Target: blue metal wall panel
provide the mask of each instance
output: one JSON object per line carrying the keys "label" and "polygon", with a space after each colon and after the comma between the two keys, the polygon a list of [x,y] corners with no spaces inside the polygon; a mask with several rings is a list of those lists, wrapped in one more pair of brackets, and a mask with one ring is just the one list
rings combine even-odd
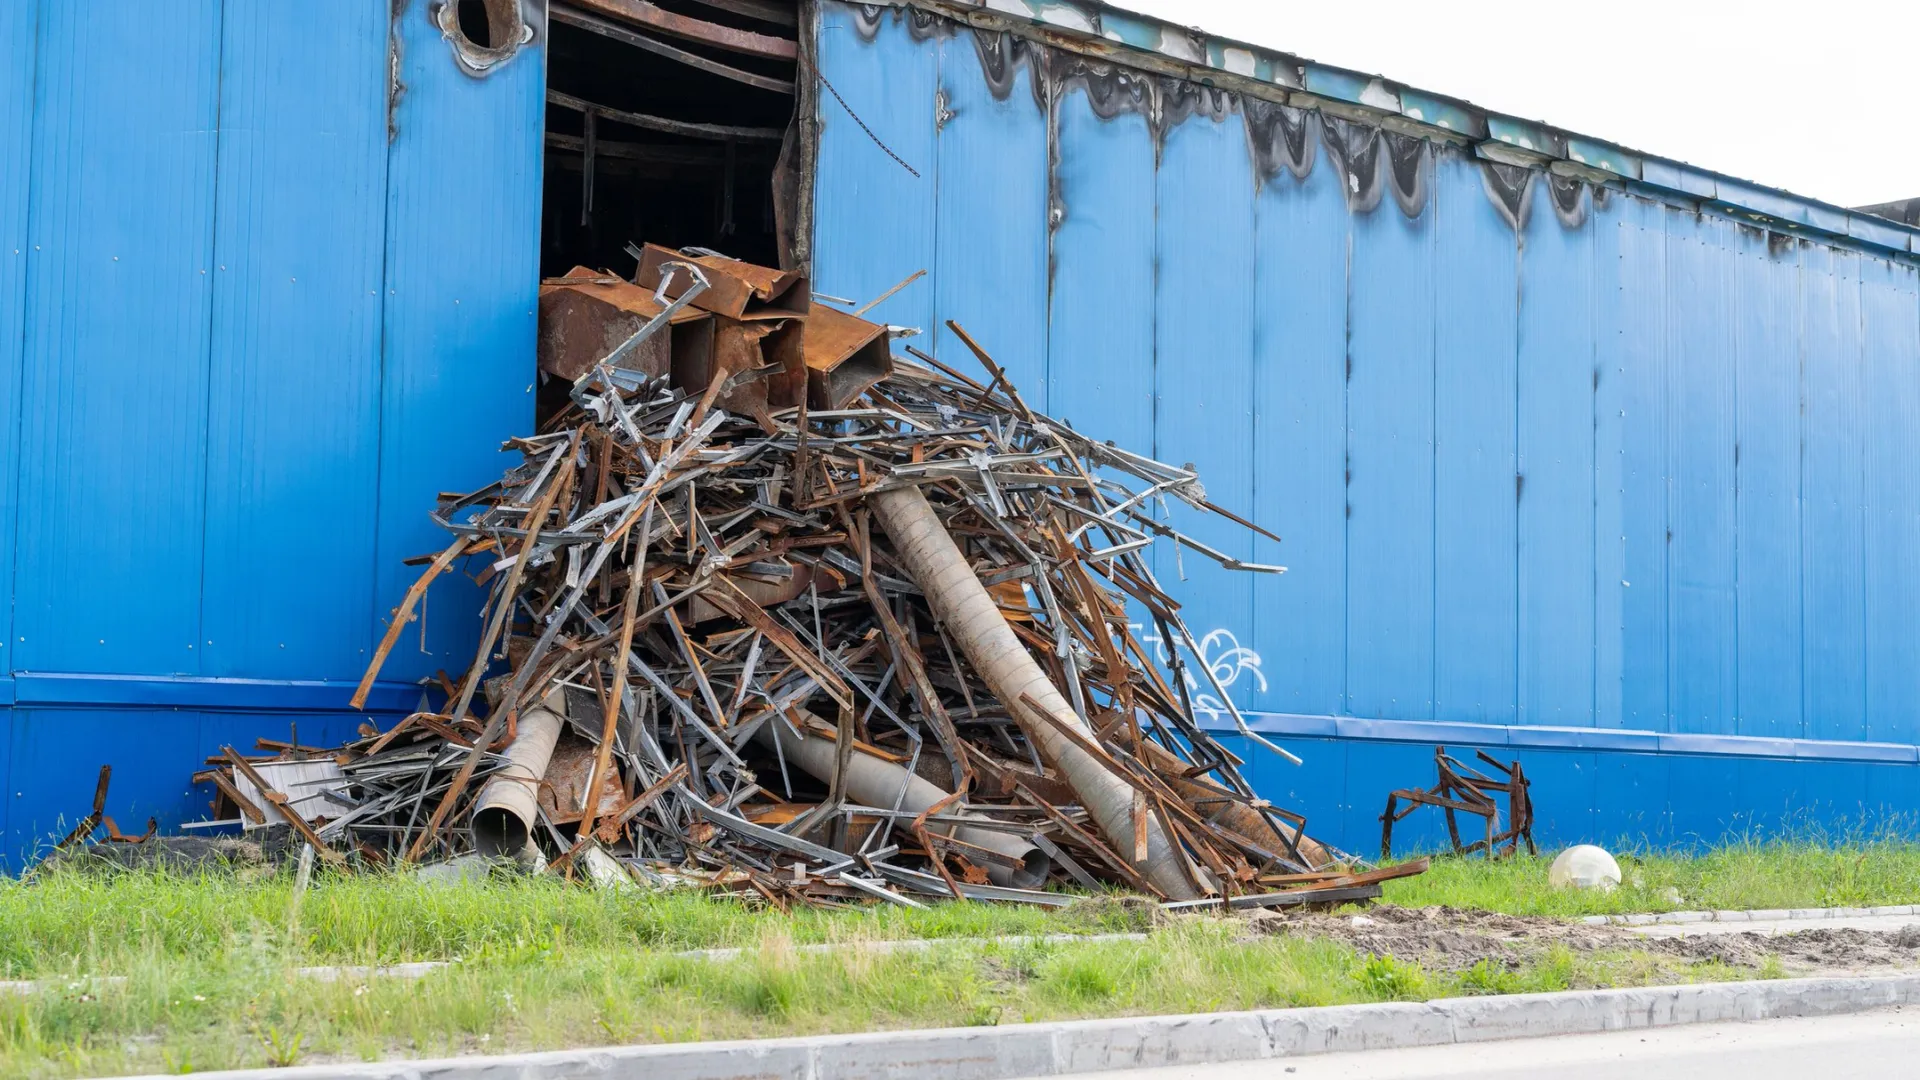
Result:
{"label": "blue metal wall panel", "polygon": [[[1347,748],[1348,790],[1338,833],[1322,824],[1322,834],[1338,836],[1337,844],[1367,858],[1378,854],[1387,795],[1392,789],[1430,787],[1435,783],[1434,745],[1429,743],[1386,743],[1354,742]],[[1432,808],[1421,808],[1394,827],[1394,852],[1398,854],[1443,850],[1450,846],[1443,812]],[[1462,841],[1485,838],[1480,818],[1461,817]],[[1471,759],[1472,749],[1449,745],[1449,753]]]}
{"label": "blue metal wall panel", "polygon": [[1798,311],[1798,246],[1788,239],[1741,226],[1736,270],[1737,522],[1738,702],[1736,732],[1743,735],[1800,737],[1802,733],[1802,597],[1800,537],[1801,398]]}
{"label": "blue metal wall panel", "polygon": [[1055,183],[1059,220],[1051,239],[1052,286],[1045,395],[1052,416],[1126,446],[1152,446],[1153,422],[1155,149],[1143,114],[1135,111],[1104,120],[1096,116],[1086,88],[1081,85],[1056,100],[1057,161]]}
{"label": "blue metal wall panel", "polygon": [[[19,394],[24,341],[25,299],[29,263],[28,216],[31,174],[38,10],[35,4],[13,3],[0,10],[0,545],[8,552],[16,550],[15,527]],[[0,676],[13,667],[13,566],[10,558],[0,563]],[[4,829],[6,813],[0,801],[0,829]],[[4,762],[0,762],[0,779],[5,779]]]}
{"label": "blue metal wall panel", "polygon": [[1669,501],[1667,356],[1667,239],[1662,207],[1639,200],[1628,200],[1617,223],[1618,260],[1604,286],[1617,298],[1610,311],[1616,320],[1602,339],[1603,350],[1619,373],[1621,476],[1619,491],[1623,575],[1620,581],[1620,726],[1655,731],[1672,730],[1668,702],[1668,585]]}
{"label": "blue metal wall panel", "polygon": [[15,669],[197,673],[207,371],[220,10],[217,0],[132,6],[47,0],[40,5],[29,240],[32,245],[21,400],[19,519],[15,557]]}
{"label": "blue metal wall panel", "polygon": [[89,813],[101,765],[113,766],[106,812],[127,832],[139,833],[150,816],[169,826],[205,816],[204,796],[193,793],[190,777],[204,765],[198,737],[199,714],[191,711],[159,710],[136,714],[142,722],[129,724],[129,713],[117,710],[18,709],[14,712],[11,742],[12,770],[8,796],[14,804],[6,843],[0,845],[0,860],[12,861],[16,869],[29,856],[43,852]]}
{"label": "blue metal wall panel", "polygon": [[[1654,754],[1621,753],[1596,755],[1596,811],[1586,838],[1598,843],[1623,846],[1648,847],[1666,843],[1672,836],[1669,788],[1672,757]],[[1553,842],[1545,835],[1536,838],[1541,842]]]}
{"label": "blue metal wall panel", "polygon": [[1521,242],[1518,341],[1519,656],[1520,716],[1523,723],[1563,726],[1593,725],[1594,675],[1594,356],[1591,197],[1585,185],[1545,177],[1537,184]]}
{"label": "blue metal wall panel", "polygon": [[[871,139],[837,102],[822,101],[815,193],[814,284],[818,292],[868,302],[917,271],[935,269],[936,128],[939,48],[928,27],[899,10],[881,12],[876,25],[866,23],[854,6],[832,3],[821,5],[817,38],[818,61],[845,102],[873,132]],[[869,313],[873,319],[934,333],[934,287],[930,276],[908,286]],[[896,163],[875,143],[876,138],[921,174],[917,177]],[[863,36],[869,27],[874,35],[870,43]]]}
{"label": "blue metal wall panel", "polygon": [[381,304],[387,140],[386,92],[388,12],[379,4],[319,7],[228,6],[221,60],[212,346],[207,437],[206,532],[202,671],[207,674],[273,678],[356,678],[365,664],[374,600],[367,578],[373,564],[378,471]]}
{"label": "blue metal wall panel", "polygon": [[1802,393],[1807,404],[1803,445],[1803,504],[1802,533],[1804,608],[1805,732],[1811,738],[1846,739],[1865,732],[1865,667],[1863,427],[1861,405],[1860,295],[1858,256],[1809,243],[1802,247]]}
{"label": "blue metal wall panel", "polygon": [[[1257,540],[1257,561],[1290,567],[1284,576],[1262,576],[1251,582],[1255,604],[1252,645],[1261,652],[1267,692],[1254,699],[1277,711],[1329,715],[1342,712],[1345,692],[1346,598],[1346,301],[1350,219],[1337,169],[1320,164],[1300,179],[1285,171],[1265,182],[1255,203],[1254,328],[1254,520],[1283,538],[1281,544]],[[1306,113],[1304,146],[1311,155],[1321,140],[1319,118]]]}
{"label": "blue metal wall panel", "polygon": [[[1156,364],[1155,368],[1156,456],[1174,463],[1191,463],[1201,471],[1209,498],[1222,505],[1252,505],[1253,379],[1254,186],[1244,121],[1237,113],[1214,119],[1201,111],[1166,133],[1157,180]],[[1251,581],[1194,553],[1160,543],[1154,551],[1154,568],[1164,586],[1179,591],[1188,627],[1202,640],[1207,662],[1242,691],[1258,684],[1255,675],[1242,684],[1238,652],[1223,660],[1253,626]],[[1231,556],[1251,560],[1252,544],[1248,530],[1169,499],[1174,527]],[[1193,688],[1216,710],[1217,696],[1204,684]]]}
{"label": "blue metal wall panel", "polygon": [[956,320],[1003,368],[1034,409],[1047,409],[1048,158],[1049,126],[1025,43],[1008,36],[979,32],[947,36],[940,41],[939,128],[937,140],[936,229],[934,272],[934,355],[962,371],[981,371],[979,363],[944,324]]}
{"label": "blue metal wall panel", "polygon": [[1731,758],[1681,755],[1669,758],[1668,771],[1669,841],[1688,845],[1711,844],[1745,828],[1747,820],[1738,796],[1743,767],[1749,762]]}
{"label": "blue metal wall panel", "polygon": [[1736,674],[1735,567],[1733,303],[1733,225],[1724,219],[1669,210],[1669,449],[1673,470],[1670,497],[1670,700],[1674,732],[1731,732],[1734,727]]}
{"label": "blue metal wall panel", "polygon": [[[509,461],[495,452],[505,438],[525,432],[532,424],[544,101],[545,28],[538,16],[544,5],[522,3],[534,19],[534,39],[510,59],[479,78],[456,67],[441,31],[430,21],[430,4],[415,2],[400,9],[394,20],[404,92],[396,105],[389,162],[385,256],[384,371],[380,408],[381,462],[374,625],[368,626],[368,640],[376,640],[386,614],[418,573],[401,560],[445,546],[446,536],[426,517],[438,491],[475,489],[497,478]],[[445,575],[428,594],[425,624],[391,655],[388,678],[425,677],[440,667],[458,673],[472,663],[480,594],[459,575]]]}
{"label": "blue metal wall panel", "polygon": [[[1350,771],[1347,758],[1351,743],[1335,739],[1279,738],[1272,741],[1302,759],[1305,764],[1296,766],[1241,736],[1226,733],[1220,740],[1228,750],[1247,760],[1242,772],[1251,785],[1274,803],[1307,817],[1307,833],[1354,848],[1359,854],[1369,854],[1378,840],[1377,822],[1369,840],[1365,835],[1349,844],[1342,827]],[[1374,798],[1371,783],[1365,786],[1367,800]],[[1385,788],[1380,793],[1383,807]]]}
{"label": "blue metal wall panel", "polygon": [[1920,742],[1920,431],[1920,376],[1913,361],[1920,353],[1920,303],[1914,268],[1863,257],[1861,295],[1863,329],[1862,390],[1864,446],[1864,541],[1867,738],[1878,741]]}
{"label": "blue metal wall panel", "polygon": [[[1529,790],[1534,799],[1536,842],[1542,837],[1592,837],[1596,829],[1600,755],[1576,752],[1518,753],[1496,749],[1488,753],[1502,762],[1518,758],[1531,785]],[[1485,769],[1468,749],[1449,747],[1450,751],[1467,763]]]}
{"label": "blue metal wall panel", "polygon": [[1452,152],[1437,158],[1435,181],[1435,521],[1435,608],[1449,628],[1434,639],[1435,719],[1512,724],[1516,718],[1517,588],[1515,554],[1517,542],[1516,455],[1518,246],[1499,205],[1487,196],[1485,166]]}
{"label": "blue metal wall panel", "polygon": [[1594,678],[1594,723],[1597,728],[1618,729],[1622,723],[1626,558],[1624,502],[1624,440],[1625,382],[1621,357],[1622,295],[1619,280],[1622,263],[1622,211],[1629,200],[1602,186],[1592,191],[1594,380],[1593,426]]}
{"label": "blue metal wall panel", "polygon": [[[1377,206],[1354,217],[1349,298],[1349,417],[1348,708],[1355,715],[1393,719],[1426,719],[1432,716],[1434,628],[1434,413],[1435,271],[1433,211],[1429,204],[1411,219],[1376,188]],[[1423,149],[1419,168],[1431,176],[1430,150]]]}

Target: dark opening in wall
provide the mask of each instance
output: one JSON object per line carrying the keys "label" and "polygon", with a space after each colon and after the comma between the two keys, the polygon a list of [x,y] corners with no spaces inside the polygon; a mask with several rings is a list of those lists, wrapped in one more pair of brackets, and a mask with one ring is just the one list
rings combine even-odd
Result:
{"label": "dark opening in wall", "polygon": [[496,45],[494,30],[487,0],[458,0],[457,11],[458,24],[461,32],[472,44],[483,49],[493,49]]}
{"label": "dark opening in wall", "polygon": [[650,10],[619,0],[555,0],[550,16],[545,185],[541,272],[556,277],[579,265],[630,277],[636,265],[628,244],[702,247],[768,266],[782,263],[773,187],[774,170],[795,111],[796,2],[768,0],[657,0]]}

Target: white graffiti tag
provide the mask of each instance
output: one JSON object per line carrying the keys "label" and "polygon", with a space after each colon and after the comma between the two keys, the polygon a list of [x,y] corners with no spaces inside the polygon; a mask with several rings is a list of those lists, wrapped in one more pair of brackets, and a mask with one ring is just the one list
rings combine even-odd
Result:
{"label": "white graffiti tag", "polygon": [[[1191,668],[1182,666],[1181,673],[1197,719],[1205,723],[1232,716],[1228,704],[1212,692],[1215,684],[1224,692],[1245,677],[1257,692],[1264,693],[1268,688],[1259,652],[1241,645],[1230,630],[1219,627],[1200,639],[1198,660],[1212,676],[1211,681],[1204,684]],[[1130,629],[1137,631],[1141,641],[1152,646],[1157,660],[1164,666],[1173,667],[1169,644],[1160,635],[1141,624],[1130,624]]]}

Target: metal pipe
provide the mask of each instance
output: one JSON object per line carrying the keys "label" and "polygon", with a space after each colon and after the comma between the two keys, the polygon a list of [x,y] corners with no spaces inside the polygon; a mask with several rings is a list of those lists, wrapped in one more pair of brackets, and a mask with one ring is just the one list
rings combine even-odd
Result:
{"label": "metal pipe", "polygon": [[930,607],[1039,752],[1056,766],[1117,854],[1131,862],[1147,881],[1172,900],[1196,899],[1199,895],[1185,865],[1186,855],[1170,840],[1156,815],[1145,809],[1146,859],[1134,860],[1136,790],[1059,729],[1065,727],[1092,734],[1019,639],[918,487],[902,487],[870,494],[868,503],[892,542],[901,563],[928,599]]}
{"label": "metal pipe", "polygon": [[[848,759],[842,790],[853,802],[873,807],[894,808],[919,814],[951,797],[951,793],[899,765],[856,750]],[[1000,831],[935,825],[945,836],[1019,860],[1018,868],[988,862],[985,867],[994,884],[1025,889],[1042,887],[1051,871],[1051,858],[1030,843]],[[830,782],[836,758],[835,741],[809,733],[797,734],[777,716],[760,725],[754,740],[783,755],[784,760],[823,782]],[[793,710],[807,719],[815,719],[800,709]]]}
{"label": "metal pipe", "polygon": [[518,717],[517,736],[502,755],[507,762],[489,778],[477,797],[471,817],[470,829],[475,853],[487,857],[516,858],[527,848],[537,816],[537,792],[564,724],[564,690],[556,690]]}

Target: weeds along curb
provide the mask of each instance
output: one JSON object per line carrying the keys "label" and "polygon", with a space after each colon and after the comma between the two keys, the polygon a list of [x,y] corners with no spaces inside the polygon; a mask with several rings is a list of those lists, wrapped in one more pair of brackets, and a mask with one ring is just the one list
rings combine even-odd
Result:
{"label": "weeds along curb", "polygon": [[1659,913],[1585,916],[1580,920],[1587,925],[1628,925],[1685,924],[1707,922],[1746,922],[1805,921],[1891,916],[1909,916],[1920,914],[1920,905],[1893,905],[1895,906],[1789,909],[1680,911]]}
{"label": "weeds along curb", "polygon": [[199,1073],[211,1080],[837,1080],[1006,1080],[1154,1066],[1191,1065],[1296,1057],[1333,1052],[1399,1048],[1773,1018],[1835,1015],[1920,1002],[1920,974],[1872,978],[1824,978],[1446,999],[1420,1003],[1393,1003],[707,1043],[656,1045],[479,1057]]}

